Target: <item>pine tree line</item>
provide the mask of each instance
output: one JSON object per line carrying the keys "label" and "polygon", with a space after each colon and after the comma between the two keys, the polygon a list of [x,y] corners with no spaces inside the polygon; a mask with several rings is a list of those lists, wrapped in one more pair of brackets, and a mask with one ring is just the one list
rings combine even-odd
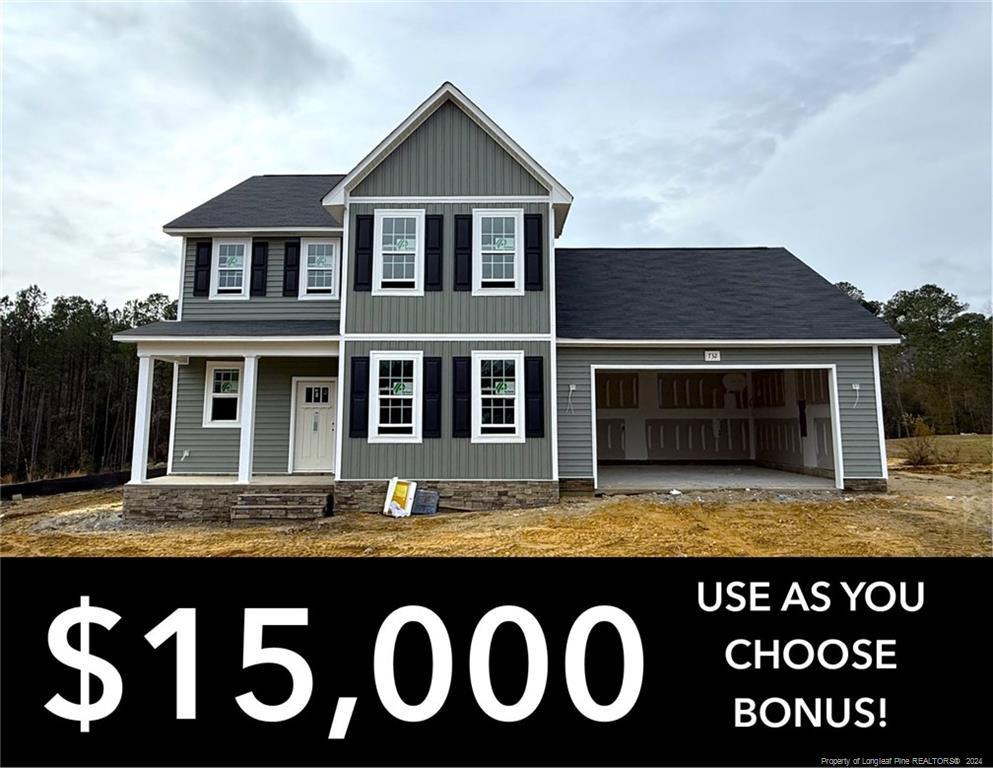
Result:
{"label": "pine tree line", "polygon": [[[121,330],[159,320],[175,318],[176,304],[163,294],[153,294],[146,299],[128,302],[123,309],[109,309],[105,301],[98,303],[76,296],[58,297],[48,306],[45,295],[36,285],[18,292],[15,298],[0,297],[0,474],[5,482],[118,470],[130,466],[137,381],[137,359],[134,346],[114,342],[112,336]],[[170,418],[172,365],[156,363],[149,457],[156,462],[166,460]]]}
{"label": "pine tree line", "polygon": [[955,295],[931,283],[913,290],[897,292],[888,302],[866,300],[863,292],[850,283],[841,282],[837,286],[874,314],[882,318],[903,337],[902,345],[880,347],[880,372],[883,395],[885,431],[888,437],[913,436],[915,424],[922,420],[934,432],[944,434],[971,433],[989,434],[993,429],[993,317],[968,310],[968,306]]}

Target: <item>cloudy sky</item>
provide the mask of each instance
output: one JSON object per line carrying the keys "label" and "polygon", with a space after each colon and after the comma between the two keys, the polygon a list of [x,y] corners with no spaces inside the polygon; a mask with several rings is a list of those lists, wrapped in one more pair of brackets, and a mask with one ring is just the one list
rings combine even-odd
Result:
{"label": "cloudy sky", "polygon": [[991,31],[990,4],[571,4],[525,5],[28,4],[6,4],[3,14],[3,233],[2,294],[37,282],[50,296],[73,293],[120,303],[158,290],[176,296],[180,242],[161,233],[161,224],[255,173],[345,172],[444,80],[452,80],[573,192],[576,199],[561,245],[784,245],[831,280],[850,280],[875,299],[934,281],[989,312],[991,288]]}

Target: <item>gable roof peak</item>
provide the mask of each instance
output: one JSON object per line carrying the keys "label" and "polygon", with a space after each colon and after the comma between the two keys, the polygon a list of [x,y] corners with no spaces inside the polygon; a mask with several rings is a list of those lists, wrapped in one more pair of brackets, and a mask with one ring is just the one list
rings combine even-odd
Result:
{"label": "gable roof peak", "polygon": [[459,89],[450,81],[446,80],[403,121],[350,171],[324,198],[323,204],[333,216],[340,216],[343,212],[349,193],[419,127],[446,102],[451,101],[458,107],[522,166],[550,190],[550,198],[555,210],[556,234],[560,234],[573,199],[572,194]]}

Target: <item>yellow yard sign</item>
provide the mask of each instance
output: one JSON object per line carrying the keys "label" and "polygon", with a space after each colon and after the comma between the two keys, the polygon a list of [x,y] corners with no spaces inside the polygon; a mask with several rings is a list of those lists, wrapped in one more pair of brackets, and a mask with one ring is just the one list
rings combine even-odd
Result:
{"label": "yellow yard sign", "polygon": [[405,517],[410,515],[417,486],[416,482],[400,480],[395,476],[390,482],[383,510],[383,514],[395,517]]}

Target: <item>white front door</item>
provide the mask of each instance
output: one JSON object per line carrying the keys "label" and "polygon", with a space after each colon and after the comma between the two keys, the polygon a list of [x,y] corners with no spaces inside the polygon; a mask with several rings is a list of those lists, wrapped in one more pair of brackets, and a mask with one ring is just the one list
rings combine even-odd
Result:
{"label": "white front door", "polygon": [[331,378],[309,378],[295,381],[295,402],[293,452],[293,472],[331,472],[334,466],[336,389],[336,381]]}

